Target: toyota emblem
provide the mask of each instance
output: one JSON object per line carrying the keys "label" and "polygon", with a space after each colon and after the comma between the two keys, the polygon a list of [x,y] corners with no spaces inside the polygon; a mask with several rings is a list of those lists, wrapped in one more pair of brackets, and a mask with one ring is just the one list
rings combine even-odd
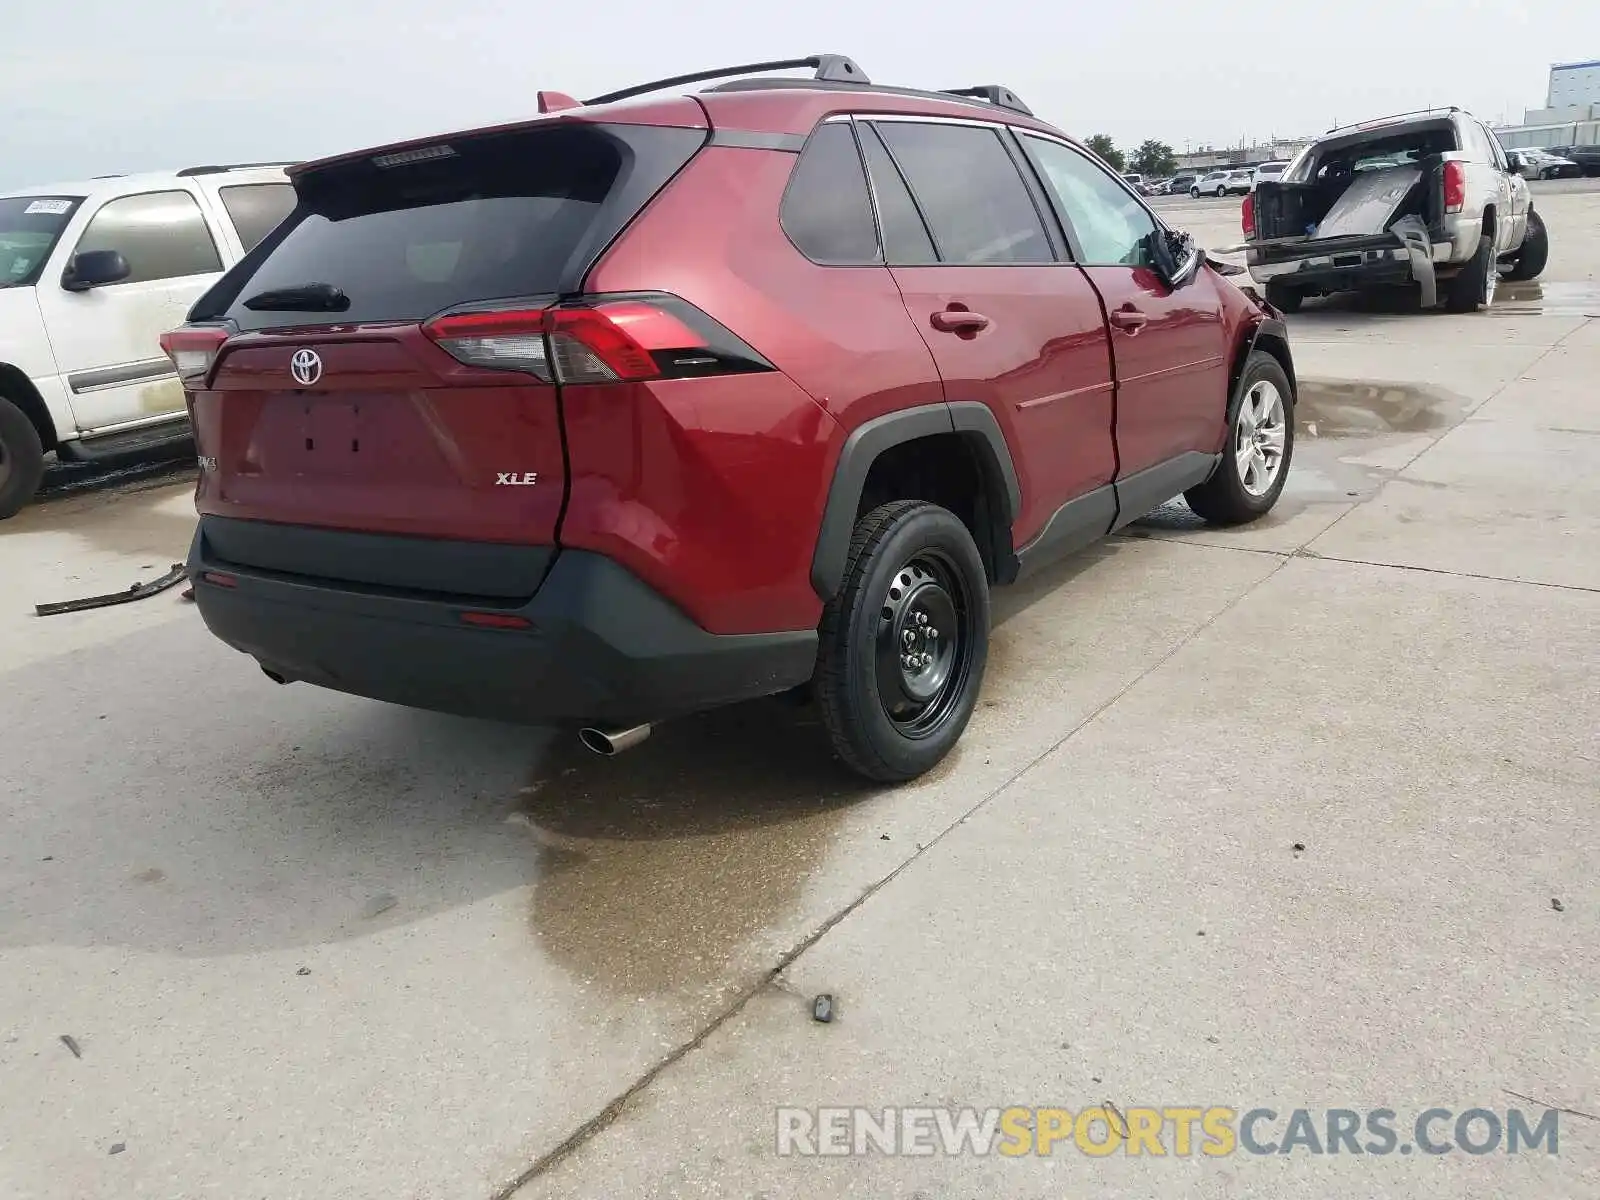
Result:
{"label": "toyota emblem", "polygon": [[295,382],[304,387],[310,387],[317,383],[323,372],[322,360],[316,352],[310,349],[299,349],[292,355],[290,363],[290,372]]}

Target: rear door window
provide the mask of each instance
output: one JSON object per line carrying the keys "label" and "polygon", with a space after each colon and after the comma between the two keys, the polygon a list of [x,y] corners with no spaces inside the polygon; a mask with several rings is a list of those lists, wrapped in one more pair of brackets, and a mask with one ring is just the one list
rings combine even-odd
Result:
{"label": "rear door window", "polygon": [[793,243],[811,261],[826,265],[871,265],[882,261],[873,211],[861,158],[850,124],[841,122],[823,124],[808,141],[793,172],[781,206],[780,222]]}
{"label": "rear door window", "polygon": [[896,165],[873,127],[863,123],[858,126],[881,227],[886,259],[890,266],[910,266],[935,264],[938,258],[926,226]]}
{"label": "rear door window", "polygon": [[221,200],[237,232],[244,252],[248,253],[290,214],[296,203],[293,187],[287,182],[225,186],[219,190]]}
{"label": "rear door window", "polygon": [[957,265],[993,265],[1053,263],[1056,259],[1038,211],[997,129],[978,126],[888,121],[875,123],[926,218],[942,263]]}
{"label": "rear door window", "polygon": [[[705,142],[704,129],[572,124],[455,139],[435,147],[332,163],[300,178],[295,212],[243,264],[194,308],[192,320],[227,316],[245,330],[325,323],[417,321],[462,304],[549,296],[571,282],[572,263],[586,263]],[[304,309],[250,307],[247,302],[263,293],[305,288],[309,284],[329,285],[345,296],[335,312],[325,304]]]}
{"label": "rear door window", "polygon": [[109,201],[96,212],[74,250],[76,254],[91,251],[115,251],[121,253],[130,266],[130,274],[119,282],[125,284],[183,278],[219,272],[224,268],[209,226],[193,194],[176,190],[127,196]]}

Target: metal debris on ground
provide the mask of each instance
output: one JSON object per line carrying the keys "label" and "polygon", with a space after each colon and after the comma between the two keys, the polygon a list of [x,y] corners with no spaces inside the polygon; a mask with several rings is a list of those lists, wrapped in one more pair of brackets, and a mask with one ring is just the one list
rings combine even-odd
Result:
{"label": "metal debris on ground", "polygon": [[830,1023],[834,1018],[835,1012],[833,996],[827,994],[822,994],[814,997],[812,1013],[814,1020],[823,1023]]}
{"label": "metal debris on ground", "polygon": [[1563,912],[1565,911],[1563,902],[1558,898],[1551,898],[1551,906],[1554,911],[1559,912]]}
{"label": "metal debris on ground", "polygon": [[74,1037],[68,1033],[63,1035],[59,1035],[59,1039],[74,1056],[79,1059],[83,1058],[80,1046]]}
{"label": "metal debris on ground", "polygon": [[120,1142],[112,1145],[109,1149],[109,1155],[117,1155],[125,1152],[127,1144]]}
{"label": "metal debris on ground", "polygon": [[36,605],[36,615],[49,616],[113,606],[144,599],[167,590],[187,578],[187,570],[183,564],[173,564],[168,573],[153,581],[132,584],[122,592],[84,598],[76,600]]}

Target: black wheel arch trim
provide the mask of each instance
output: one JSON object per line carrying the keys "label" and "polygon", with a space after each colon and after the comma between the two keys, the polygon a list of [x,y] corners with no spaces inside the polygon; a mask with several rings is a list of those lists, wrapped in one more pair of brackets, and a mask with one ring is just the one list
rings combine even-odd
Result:
{"label": "black wheel arch trim", "polygon": [[1248,338],[1243,341],[1240,352],[1231,369],[1228,396],[1230,405],[1249,356],[1258,349],[1271,353],[1280,363],[1288,379],[1291,391],[1290,403],[1297,401],[1298,387],[1286,322],[1272,317],[1265,317],[1256,322]]}
{"label": "black wheel arch trim", "polygon": [[1010,530],[1021,505],[1020,483],[1008,445],[992,411],[980,402],[956,402],[924,405],[886,414],[863,423],[848,435],[836,463],[815,546],[811,574],[812,587],[825,602],[834,598],[842,586],[848,551],[866,481],[876,458],[895,446],[930,436],[954,433],[966,438],[987,484],[1004,511],[994,513],[992,518],[1005,535],[995,549],[1003,573],[1011,550]]}

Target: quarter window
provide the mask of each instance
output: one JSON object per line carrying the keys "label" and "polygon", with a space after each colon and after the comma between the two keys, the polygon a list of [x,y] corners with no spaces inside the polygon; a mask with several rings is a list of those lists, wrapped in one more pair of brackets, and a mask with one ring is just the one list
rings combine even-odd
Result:
{"label": "quarter window", "polygon": [[1146,209],[1117,181],[1083,155],[1057,142],[1025,135],[1022,140],[1078,238],[1085,266],[1151,266],[1149,237],[1157,225]]}
{"label": "quarter window", "polygon": [[180,278],[222,271],[221,259],[202,212],[191,194],[183,190],[125,196],[108,202],[97,211],[75,249],[77,253],[102,250],[120,252],[132,268],[121,284]]}
{"label": "quarter window", "polygon": [[964,265],[998,265],[1055,262],[1055,257],[1039,214],[1009,152],[995,129],[973,126],[911,122],[883,122],[876,126],[905,176],[932,233],[942,263]]}
{"label": "quarter window", "polygon": [[882,261],[865,173],[854,135],[848,123],[836,122],[822,125],[810,139],[793,171],[781,208],[780,222],[795,246],[812,261],[828,265],[872,265]]}

